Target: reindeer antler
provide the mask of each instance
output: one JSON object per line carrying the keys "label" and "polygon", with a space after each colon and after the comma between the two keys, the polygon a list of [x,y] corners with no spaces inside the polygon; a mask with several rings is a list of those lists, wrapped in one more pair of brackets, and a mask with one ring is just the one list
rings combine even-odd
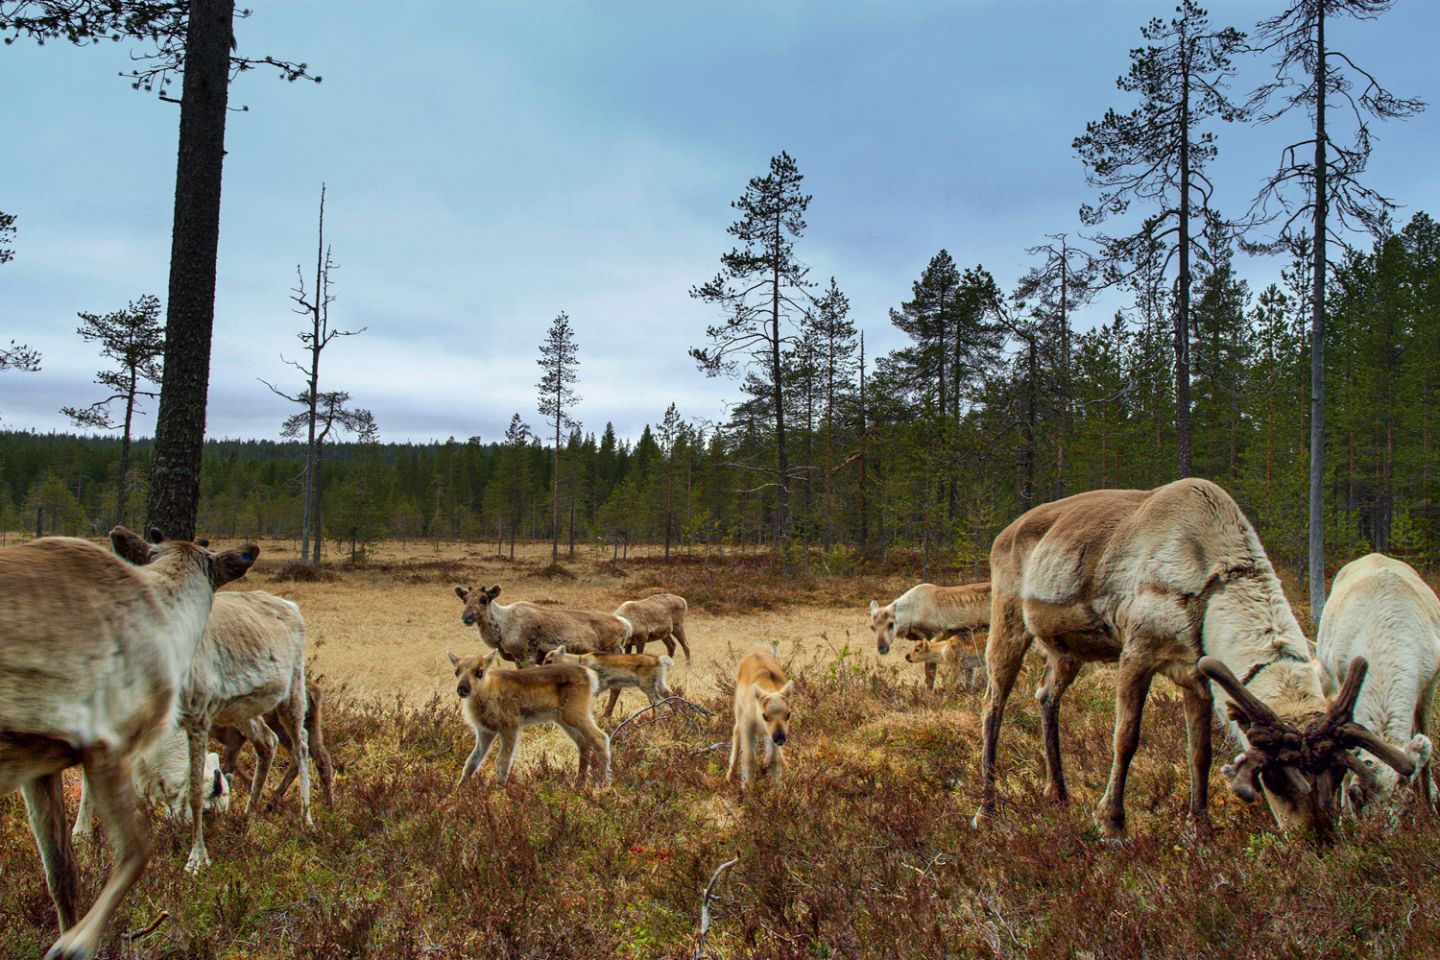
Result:
{"label": "reindeer antler", "polygon": [[1275,724],[1280,721],[1274,712],[1242,683],[1224,663],[1215,657],[1207,656],[1200,659],[1197,665],[1199,671],[1224,689],[1232,702],[1244,715],[1243,719],[1251,723]]}
{"label": "reindeer antler", "polygon": [[1262,771],[1283,779],[1295,794],[1304,795],[1311,793],[1311,786],[1299,770],[1305,755],[1305,736],[1292,725],[1282,720],[1244,685],[1225,664],[1216,658],[1206,656],[1198,662],[1197,669],[1224,689],[1229,696],[1231,716],[1244,727],[1249,746],[1233,763],[1222,768],[1222,772],[1232,779],[1231,790],[1242,800],[1253,802],[1258,799],[1259,776]]}

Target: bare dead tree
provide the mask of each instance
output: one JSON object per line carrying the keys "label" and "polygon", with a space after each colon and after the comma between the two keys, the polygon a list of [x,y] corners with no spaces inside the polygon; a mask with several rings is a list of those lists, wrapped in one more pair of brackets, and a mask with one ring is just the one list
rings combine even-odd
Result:
{"label": "bare dead tree", "polygon": [[[350,412],[343,410],[350,395],[339,392],[324,393],[319,388],[322,351],[336,338],[357,335],[367,329],[345,330],[331,327],[328,310],[335,299],[331,292],[331,273],[335,268],[331,249],[324,240],[324,217],[326,190],[322,183],[319,208],[314,292],[307,291],[302,268],[297,264],[297,284],[291,295],[295,313],[308,318],[310,324],[297,335],[309,358],[307,363],[281,359],[304,376],[306,386],[297,393],[287,393],[267,381],[261,380],[276,395],[304,407],[304,411],[287,419],[282,431],[287,436],[305,436],[307,441],[302,516],[302,563],[313,565],[319,561],[318,536],[320,448],[329,432],[338,423],[344,425]],[[311,550],[312,532],[316,541],[316,550]]]}

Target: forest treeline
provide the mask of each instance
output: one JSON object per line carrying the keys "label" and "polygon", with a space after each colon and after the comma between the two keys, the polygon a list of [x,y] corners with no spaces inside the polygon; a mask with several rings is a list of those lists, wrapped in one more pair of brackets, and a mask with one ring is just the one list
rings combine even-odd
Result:
{"label": "forest treeline", "polygon": [[[1138,279],[1133,302],[1090,330],[1073,330],[1074,316],[1040,297],[1001,296],[983,267],[961,268],[943,250],[919,269],[911,300],[895,306],[890,321],[907,335],[905,347],[862,364],[862,342],[841,295],[814,316],[783,359],[792,499],[785,546],[809,558],[904,548],[921,552],[928,577],[979,571],[997,531],[1031,504],[1098,487],[1150,487],[1172,479],[1175,422],[1170,284]],[[775,544],[781,517],[771,463],[775,442],[769,390],[757,390],[722,423],[693,423],[671,406],[633,441],[604,430],[570,429],[560,451],[557,484],[552,450],[517,411],[504,438],[430,443],[334,442],[327,450],[318,528],[330,560],[384,537],[492,539],[505,551],[517,540],[550,539],[557,488],[560,545],[657,543],[676,551]],[[1430,567],[1440,552],[1440,490],[1432,412],[1440,401],[1440,223],[1420,212],[1404,227],[1345,260],[1334,277],[1327,331],[1327,552],[1332,565],[1373,547]],[[1192,319],[1193,471],[1228,488],[1254,520],[1275,559],[1303,570],[1305,554],[1309,368],[1306,250],[1300,250],[1280,282],[1255,291],[1237,274],[1225,242],[1197,268]],[[0,505],[6,530],[51,533],[97,533],[113,522],[121,443],[110,437],[0,432]],[[306,446],[302,442],[211,440],[205,448],[199,528],[213,536],[298,536]],[[151,443],[140,439],[131,452],[131,484],[142,489],[150,467]]]}

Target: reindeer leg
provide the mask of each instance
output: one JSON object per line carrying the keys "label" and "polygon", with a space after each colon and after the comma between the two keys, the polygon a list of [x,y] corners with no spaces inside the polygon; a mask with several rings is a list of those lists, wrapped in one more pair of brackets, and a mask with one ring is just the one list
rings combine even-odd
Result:
{"label": "reindeer leg", "polygon": [[483,762],[496,736],[494,732],[480,728],[476,733],[476,743],[463,768],[461,777],[457,785],[457,790],[465,784],[475,773]]}
{"label": "reindeer leg", "polygon": [[1124,796],[1129,766],[1139,742],[1142,713],[1153,675],[1153,669],[1136,657],[1127,657],[1122,654],[1117,681],[1116,721],[1113,746],[1114,753],[1109,783],[1096,812],[1096,820],[1107,838],[1120,840],[1125,834]]}
{"label": "reindeer leg", "polygon": [[[683,624],[679,623],[674,623],[672,630],[672,635],[684,652],[687,664],[691,662],[691,652],[685,632]],[[673,649],[671,654],[673,660]]]}
{"label": "reindeer leg", "polygon": [[1047,776],[1045,795],[1048,799],[1064,804],[1068,803],[1068,793],[1064,779],[1059,734],[1059,718],[1061,699],[1078,672],[1082,662],[1072,657],[1063,655],[1048,658],[1044,685],[1035,694],[1041,708],[1042,736],[1044,741]]}
{"label": "reindeer leg", "polygon": [[143,870],[150,856],[150,845],[148,833],[138,813],[128,757],[103,748],[92,748],[83,761],[101,821],[115,851],[113,864],[107,881],[91,908],[78,923],[64,932],[47,953],[47,958],[74,960],[91,957],[97,952],[108,924],[123,898]]}
{"label": "reindeer leg", "polygon": [[82,767],[81,778],[81,792],[79,806],[74,826],[71,834],[74,841],[85,842],[93,839],[94,806],[90,787]]}
{"label": "reindeer leg", "polygon": [[256,752],[256,761],[252,783],[244,814],[244,818],[247,830],[249,821],[259,809],[262,794],[274,757],[279,739],[262,718],[257,716],[245,721],[238,726],[250,741]]}
{"label": "reindeer leg", "polygon": [[924,666],[924,672],[927,688],[932,693],[934,692],[938,670],[937,664],[933,662],[926,662]]}
{"label": "reindeer leg", "polygon": [[310,748],[308,731],[305,726],[307,699],[303,665],[298,668],[292,681],[291,693],[286,703],[282,705],[280,712],[283,724],[289,728],[288,732],[291,743],[291,768],[298,772],[301,806],[302,822],[307,827],[314,827],[311,811],[311,785],[309,771]]}
{"label": "reindeer leg", "polygon": [[508,778],[510,770],[518,750],[518,746],[521,734],[520,729],[512,732],[501,731],[500,735],[500,751],[497,757],[496,766],[496,782],[503,785]]}
{"label": "reindeer leg", "polygon": [[738,769],[741,747],[742,729],[740,724],[737,720],[732,729],[732,740],[729,764],[725,778],[727,782],[733,782]]}
{"label": "reindeer leg", "polygon": [[[209,717],[184,721],[188,742],[189,766],[188,802],[192,821],[192,847],[186,865],[186,872],[195,874],[211,863],[205,843],[203,807],[205,787],[204,769],[209,737]],[[252,788],[252,801],[256,794]]]}
{"label": "reindeer leg", "polygon": [[[79,917],[77,910],[78,890],[78,873],[70,838],[65,829],[65,810],[62,772],[54,772],[24,783],[22,790],[32,833],[39,849],[46,876],[46,880],[57,914],[61,933],[75,926]],[[88,818],[93,801],[89,795],[90,789],[87,785],[82,788],[82,814]],[[87,818],[84,822],[87,829],[84,836],[90,837],[89,822]]]}
{"label": "reindeer leg", "polygon": [[985,709],[982,726],[982,805],[975,819],[975,826],[986,816],[994,815],[997,800],[995,766],[1000,728],[1003,720],[1004,708],[1032,640],[1024,626],[1018,598],[1008,598],[999,622],[993,624],[986,651],[988,682],[984,703]]}
{"label": "reindeer leg", "polygon": [[1212,720],[1213,700],[1204,677],[1196,676],[1192,681],[1181,684],[1186,722],[1188,754],[1190,765],[1190,802],[1189,815],[1201,835],[1209,832],[1208,787],[1213,752],[1212,739]]}
{"label": "reindeer leg", "polygon": [[603,716],[607,718],[611,717],[620,696],[620,690],[618,687],[610,688],[608,702],[603,714]]}

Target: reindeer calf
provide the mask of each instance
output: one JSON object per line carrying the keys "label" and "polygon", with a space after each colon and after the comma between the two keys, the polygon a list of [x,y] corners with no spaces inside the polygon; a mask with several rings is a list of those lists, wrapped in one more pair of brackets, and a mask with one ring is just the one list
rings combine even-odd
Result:
{"label": "reindeer calf", "polygon": [[457,694],[464,702],[464,715],[475,732],[476,744],[466,762],[458,785],[462,787],[479,768],[497,735],[502,742],[496,762],[496,781],[503,784],[508,777],[524,728],[538,723],[555,722],[576,745],[579,752],[579,780],[583,784],[588,768],[607,784],[610,779],[609,737],[596,725],[593,715],[593,698],[600,688],[600,680],[594,671],[570,664],[557,664],[521,670],[498,670],[493,667],[499,651],[486,657],[458,657],[447,653],[458,679]]}
{"label": "reindeer calf", "polygon": [[601,691],[608,690],[612,693],[603,716],[610,717],[618,700],[620,691],[625,688],[638,688],[646,695],[651,706],[672,694],[666,680],[666,672],[675,662],[668,656],[656,656],[644,654],[619,654],[595,653],[569,654],[563,645],[549,651],[544,660],[545,665],[566,663],[578,665],[591,670],[599,677]]}
{"label": "reindeer calf", "polygon": [[784,763],[782,749],[788,738],[791,708],[788,702],[794,688],[771,651],[758,649],[744,656],[738,664],[734,698],[734,723],[730,764],[725,778],[732,783],[738,770],[742,785],[747,787],[758,756],[761,773],[768,773],[779,781]]}
{"label": "reindeer calf", "polygon": [[921,640],[904,656],[908,663],[934,664],[944,670],[947,693],[955,693],[959,688],[960,675],[963,670],[966,674],[965,690],[978,690],[985,677],[985,662],[983,656],[976,655],[963,644],[970,639],[957,636],[952,636],[941,641]]}

